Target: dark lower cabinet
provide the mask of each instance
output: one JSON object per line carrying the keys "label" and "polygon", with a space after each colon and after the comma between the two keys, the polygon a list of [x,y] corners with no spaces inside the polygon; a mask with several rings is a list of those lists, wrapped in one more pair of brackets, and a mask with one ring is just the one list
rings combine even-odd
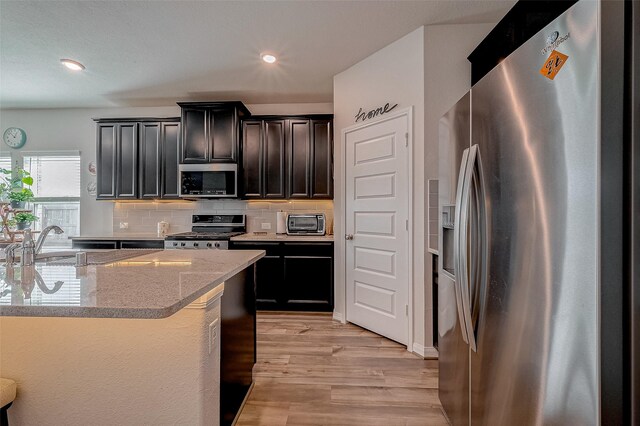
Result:
{"label": "dark lower cabinet", "polygon": [[333,258],[326,256],[284,256],[284,283],[283,300],[286,306],[285,310],[320,311],[331,311],[333,307],[333,285],[326,285],[333,282]]}
{"label": "dark lower cabinet", "polygon": [[256,360],[256,322],[255,271],[253,264],[225,281],[224,295],[221,299],[220,375],[220,426],[229,426],[233,425],[253,382],[253,370]]}
{"label": "dark lower cabinet", "polygon": [[264,277],[256,289],[256,301],[262,309],[278,309],[283,297],[283,291],[282,283],[284,279],[284,267],[281,256],[266,256],[259,261],[257,269],[257,276]]}
{"label": "dark lower cabinet", "polygon": [[72,239],[72,249],[87,249],[85,250],[94,249],[164,249],[164,240],[129,240],[125,239],[119,240],[104,239],[86,240],[82,240]]}
{"label": "dark lower cabinet", "polygon": [[334,302],[333,285],[333,242],[291,242],[287,243],[231,241],[231,249],[242,250],[265,250],[267,255],[256,263],[256,305],[259,310],[317,311],[332,311]]}

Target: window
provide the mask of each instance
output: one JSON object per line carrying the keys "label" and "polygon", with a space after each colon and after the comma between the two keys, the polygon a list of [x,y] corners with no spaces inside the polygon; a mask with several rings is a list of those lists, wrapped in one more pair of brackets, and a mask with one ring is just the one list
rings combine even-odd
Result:
{"label": "window", "polygon": [[58,235],[51,233],[47,238],[45,245],[50,248],[55,247],[69,247],[71,243],[69,236],[80,235],[80,195],[81,191],[80,178],[80,155],[54,154],[24,154],[23,159],[23,168],[30,173],[34,180],[34,184],[31,188],[34,193],[33,213],[40,218],[32,227],[37,231],[51,225],[59,225],[66,233]]}
{"label": "window", "polygon": [[0,153],[0,169],[11,169],[11,158],[8,153]]}

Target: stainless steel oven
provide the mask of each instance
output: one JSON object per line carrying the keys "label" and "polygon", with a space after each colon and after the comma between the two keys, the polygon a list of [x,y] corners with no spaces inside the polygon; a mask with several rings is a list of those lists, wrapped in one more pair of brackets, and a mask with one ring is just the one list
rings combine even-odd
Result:
{"label": "stainless steel oven", "polygon": [[179,164],[180,193],[180,197],[187,198],[237,198],[237,172],[238,168],[237,164]]}

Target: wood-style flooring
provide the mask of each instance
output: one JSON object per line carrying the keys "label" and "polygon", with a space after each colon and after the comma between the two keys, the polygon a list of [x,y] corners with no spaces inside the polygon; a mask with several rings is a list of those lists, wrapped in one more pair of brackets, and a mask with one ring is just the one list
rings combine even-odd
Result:
{"label": "wood-style flooring", "polygon": [[448,424],[442,413],[437,391],[438,381],[437,361],[422,359],[408,352],[404,346],[354,325],[333,321],[330,314],[284,313],[259,312],[257,323],[257,364],[254,370],[255,385],[237,421],[236,426],[294,426],[346,425],[379,426],[419,426]]}

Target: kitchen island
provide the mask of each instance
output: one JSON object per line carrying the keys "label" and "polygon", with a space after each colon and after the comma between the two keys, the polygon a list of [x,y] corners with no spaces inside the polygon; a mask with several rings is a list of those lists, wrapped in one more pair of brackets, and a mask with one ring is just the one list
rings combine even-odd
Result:
{"label": "kitchen island", "polygon": [[226,251],[173,250],[156,252],[101,265],[79,267],[41,263],[31,267],[1,268],[0,307],[0,375],[14,379],[18,384],[18,397],[9,411],[10,425],[49,424],[82,425],[117,424],[167,424],[216,425],[222,416],[223,424],[231,422],[252,382],[251,369],[255,361],[255,318],[254,263],[265,254],[261,251]]}

